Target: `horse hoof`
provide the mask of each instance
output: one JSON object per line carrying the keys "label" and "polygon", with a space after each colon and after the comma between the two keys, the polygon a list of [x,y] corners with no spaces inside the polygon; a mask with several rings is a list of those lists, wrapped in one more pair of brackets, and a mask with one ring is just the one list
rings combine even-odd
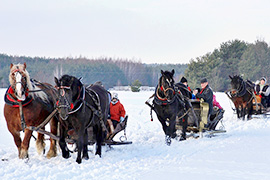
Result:
{"label": "horse hoof", "polygon": [[62,157],[66,159],[68,159],[70,156],[70,154],[68,153],[62,153]]}
{"label": "horse hoof", "polygon": [[99,155],[100,159],[101,157],[101,152],[96,152],[95,155]]}
{"label": "horse hoof", "polygon": [[186,138],[182,136],[181,136],[179,140],[179,141],[183,141],[187,139]]}
{"label": "horse hoof", "polygon": [[57,156],[57,152],[53,150],[51,150],[47,153],[46,158],[51,159],[49,158],[56,157]]}
{"label": "horse hoof", "polygon": [[171,137],[166,137],[165,144],[166,142],[166,145],[170,146],[171,144]]}
{"label": "horse hoof", "polygon": [[83,153],[82,159],[83,158],[84,160],[88,160],[89,158],[88,153]]}
{"label": "horse hoof", "polygon": [[44,154],[45,154],[45,143],[41,140],[37,140],[36,143],[36,148],[39,155]]}
{"label": "horse hoof", "polygon": [[172,141],[171,137],[166,135],[165,138],[165,142],[169,147],[171,145]]}
{"label": "horse hoof", "polygon": [[81,164],[82,160],[77,158],[76,161],[78,164]]}
{"label": "horse hoof", "polygon": [[29,158],[28,151],[27,150],[23,150],[23,148],[20,152],[19,157],[19,159],[28,159]]}

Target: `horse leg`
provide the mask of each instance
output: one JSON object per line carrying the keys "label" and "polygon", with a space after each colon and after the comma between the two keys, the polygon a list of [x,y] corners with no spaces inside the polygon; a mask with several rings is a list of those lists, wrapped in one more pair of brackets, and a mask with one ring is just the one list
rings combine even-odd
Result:
{"label": "horse leg", "polygon": [[165,142],[169,147],[171,143],[171,136],[167,134],[168,125],[170,124],[167,125],[166,120],[162,118],[159,116],[157,116],[162,126],[163,130],[165,134]]}
{"label": "horse leg", "polygon": [[[50,139],[50,148],[46,156],[49,159],[53,157],[56,157],[57,155],[56,140],[55,140],[51,138]],[[50,130],[52,134],[57,135],[57,127],[58,127],[57,125],[58,123],[56,119],[55,118],[51,118],[53,119],[50,122]]]}
{"label": "horse leg", "polygon": [[62,157],[67,159],[68,158],[70,157],[69,151],[66,144],[65,139],[66,135],[67,137],[67,132],[64,126],[64,125],[61,124],[60,132],[60,136],[59,145],[61,149],[62,153]]}
{"label": "horse leg", "polygon": [[27,129],[25,129],[24,138],[22,142],[20,155],[19,156],[20,159],[25,159],[29,157],[28,153],[29,143],[30,145],[30,140],[32,135],[32,131],[31,131]]}
{"label": "horse leg", "polygon": [[97,131],[96,136],[96,140],[97,144],[96,147],[96,151],[95,155],[99,155],[101,158],[101,145],[103,138],[102,127],[100,126],[96,126],[96,133]]}
{"label": "horse leg", "polygon": [[88,146],[87,148],[88,142],[88,138],[87,129],[85,129],[84,138],[83,150],[83,154],[82,158],[86,160],[90,159],[89,158],[88,153]]}
{"label": "horse leg", "polygon": [[253,110],[253,105],[250,103],[248,106],[248,114],[247,118],[249,121],[252,117],[251,118]]}
{"label": "horse leg", "polygon": [[79,134],[79,137],[76,142],[77,148],[78,153],[77,151],[77,157],[76,161],[79,165],[82,161],[82,157],[81,153],[82,155],[83,143],[83,136],[79,130],[78,136]]}
{"label": "horse leg", "polygon": [[241,110],[240,112],[239,107],[237,107],[236,110],[237,114],[237,118],[240,119],[241,115],[240,117],[241,113]]}
{"label": "horse leg", "polygon": [[18,155],[20,158],[21,149],[21,145],[22,141],[20,137],[20,131],[12,130],[11,132],[10,128],[8,128],[13,137],[15,144],[17,147],[18,151]]}
{"label": "horse leg", "polygon": [[169,135],[165,135],[165,141],[166,145],[170,146],[171,144],[171,137]]}
{"label": "horse leg", "polygon": [[181,136],[180,141],[182,140],[186,140],[186,132],[188,121],[188,115],[186,115],[182,120],[182,132]]}
{"label": "horse leg", "polygon": [[241,117],[243,121],[245,119],[245,115],[243,107],[241,110]]}
{"label": "horse leg", "polygon": [[[38,133],[37,139],[36,142],[36,146],[38,154],[41,155],[43,153],[44,155],[45,151],[45,145],[44,138],[44,134]],[[43,130],[45,129],[43,128],[42,128]]]}
{"label": "horse leg", "polygon": [[159,120],[162,126],[162,128],[165,134],[166,134],[167,129],[168,127],[166,123],[166,120],[161,117],[157,115],[157,117]]}
{"label": "horse leg", "polygon": [[245,105],[243,105],[243,122],[245,120],[247,112],[247,106]]}

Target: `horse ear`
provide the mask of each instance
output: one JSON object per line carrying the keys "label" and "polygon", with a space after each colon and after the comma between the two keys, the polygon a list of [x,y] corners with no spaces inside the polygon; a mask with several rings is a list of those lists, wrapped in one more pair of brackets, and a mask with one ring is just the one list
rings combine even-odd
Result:
{"label": "horse ear", "polygon": [[11,62],[10,66],[10,70],[13,66],[13,65]]}
{"label": "horse ear", "polygon": [[162,69],[161,72],[162,76],[164,73]]}
{"label": "horse ear", "polygon": [[172,74],[173,76],[175,72],[173,68],[171,72]]}
{"label": "horse ear", "polygon": [[55,77],[54,76],[54,80],[56,84],[56,86],[59,86],[59,80]]}
{"label": "horse ear", "polygon": [[26,62],[24,62],[24,70],[25,70],[27,66],[26,67]]}
{"label": "horse ear", "polygon": [[229,78],[232,79],[232,78],[229,74]]}

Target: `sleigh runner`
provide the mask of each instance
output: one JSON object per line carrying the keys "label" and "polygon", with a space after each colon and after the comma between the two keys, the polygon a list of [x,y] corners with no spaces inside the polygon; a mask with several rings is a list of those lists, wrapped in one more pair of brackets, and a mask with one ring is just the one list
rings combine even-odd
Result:
{"label": "sleigh runner", "polygon": [[[126,130],[128,115],[123,122],[119,123],[111,136],[105,140],[102,144],[103,145],[110,145],[108,146],[115,145],[121,145],[132,144],[132,141],[127,141]],[[44,130],[40,127],[28,126],[30,127],[25,127],[28,129],[32,131],[36,131],[37,132],[48,136],[54,139],[55,140],[59,141],[60,138],[59,135],[55,135],[49,132]],[[95,143],[93,130],[90,126],[87,130],[89,138],[88,139],[88,144],[90,145],[94,145]],[[65,140],[66,142],[70,144],[73,144],[77,141],[72,138],[72,134],[71,136],[69,135]],[[120,140],[113,140],[114,137],[122,131],[124,131],[124,135],[120,136],[119,139]],[[52,112],[51,116],[53,114]],[[69,132],[72,133],[72,131]],[[49,115],[48,117],[50,117]],[[73,135],[74,137],[74,134]]]}

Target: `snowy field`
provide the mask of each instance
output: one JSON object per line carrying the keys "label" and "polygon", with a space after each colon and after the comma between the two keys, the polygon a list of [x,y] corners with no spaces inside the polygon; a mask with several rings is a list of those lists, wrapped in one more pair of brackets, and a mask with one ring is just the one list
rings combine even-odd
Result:
{"label": "snowy field", "polygon": [[[261,116],[249,121],[245,121],[237,120],[236,115],[233,114],[229,100],[224,93],[216,93],[217,99],[226,111],[223,120],[227,133],[219,135],[213,138],[191,139],[181,142],[173,140],[171,146],[165,145],[164,136],[161,126],[154,113],[154,121],[150,122],[150,108],[144,104],[144,103],[153,92],[142,92],[138,93],[126,92],[118,92],[120,100],[124,105],[129,117],[127,128],[127,133],[128,139],[134,144],[123,146],[115,146],[110,150],[103,149],[101,158],[89,152],[90,159],[82,161],[80,165],[75,162],[77,154],[71,154],[71,158],[67,159],[63,159],[59,150],[57,157],[48,160],[43,156],[39,156],[36,151],[34,138],[31,141],[29,152],[30,158],[28,162],[18,159],[17,150],[12,137],[7,128],[3,113],[3,107],[4,103],[3,98],[6,89],[0,89],[0,106],[1,110],[0,115],[0,178],[9,180],[14,179],[38,179],[43,180],[54,179],[100,179],[121,179],[125,180],[130,179],[168,179],[172,180],[177,179],[196,179],[200,180],[209,179],[220,180],[224,179],[233,180],[244,180],[248,179],[257,180],[270,179],[270,119]],[[46,141],[46,151],[49,147],[49,141]],[[90,145],[89,150],[94,149]]]}

